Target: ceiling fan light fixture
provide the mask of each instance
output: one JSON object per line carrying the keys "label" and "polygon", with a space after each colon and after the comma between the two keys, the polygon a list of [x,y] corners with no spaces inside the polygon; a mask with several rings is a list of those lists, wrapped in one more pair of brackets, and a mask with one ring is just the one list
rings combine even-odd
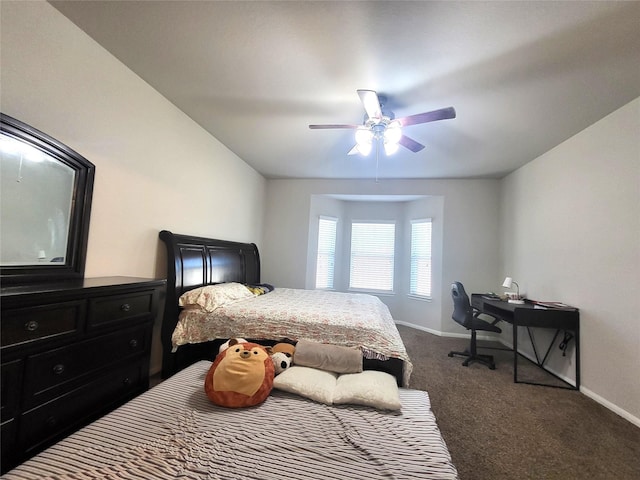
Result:
{"label": "ceiling fan light fixture", "polygon": [[372,148],[372,143],[374,135],[372,131],[368,127],[362,126],[357,128],[355,135],[356,145],[358,152],[365,156],[369,154]]}
{"label": "ceiling fan light fixture", "polygon": [[364,156],[368,156],[371,151],[372,147],[372,143],[365,144],[367,143],[362,143],[364,144],[357,144],[356,147],[357,151]]}
{"label": "ceiling fan light fixture", "polygon": [[359,153],[366,156],[371,152],[374,140],[376,143],[376,158],[380,149],[381,142],[387,155],[395,153],[400,145],[414,153],[421,151],[425,146],[402,133],[402,128],[408,126],[427,123],[442,120],[456,118],[456,113],[454,107],[449,107],[427,112],[420,113],[396,119],[392,111],[383,109],[386,98],[371,90],[358,89],[357,91],[365,111],[363,125],[345,124],[309,125],[310,129],[355,129],[356,145],[349,151],[348,155]]}
{"label": "ceiling fan light fixture", "polygon": [[386,142],[384,144],[384,148],[386,155],[391,155],[397,152],[397,151],[399,147],[398,143],[394,143]]}
{"label": "ceiling fan light fixture", "polygon": [[393,144],[398,145],[402,135],[401,124],[398,120],[394,120],[389,123],[385,129],[384,134],[385,145],[388,144]]}
{"label": "ceiling fan light fixture", "polygon": [[361,126],[356,129],[355,138],[357,145],[371,144],[373,137],[373,133],[368,127]]}

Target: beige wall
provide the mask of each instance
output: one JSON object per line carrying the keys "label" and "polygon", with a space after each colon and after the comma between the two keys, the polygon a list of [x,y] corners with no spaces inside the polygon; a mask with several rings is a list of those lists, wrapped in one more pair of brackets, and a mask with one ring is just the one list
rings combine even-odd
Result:
{"label": "beige wall", "polygon": [[[150,277],[165,277],[166,273],[164,246],[158,241],[158,232],[164,228],[179,233],[261,243],[265,179],[196,124],[46,2],[4,2],[0,4],[1,36],[0,110],[46,133],[75,150],[96,165],[96,172],[86,270],[86,277],[120,275]],[[154,358],[157,362],[158,349],[156,344]]]}
{"label": "beige wall", "polygon": [[[581,331],[582,390],[640,426],[640,142],[640,99],[636,99],[504,179],[501,204],[502,276],[512,276],[529,298],[563,302],[580,307]],[[573,378],[573,365],[557,366],[561,373]],[[508,338],[510,329],[502,333]]]}
{"label": "beige wall", "polygon": [[46,2],[2,2],[2,58],[0,107],[3,112],[39,129],[72,148],[96,165],[96,172],[86,271],[87,276],[116,275],[162,276],[164,267],[157,267],[159,229],[169,229],[178,232],[260,243],[262,228],[262,208],[265,185],[264,178],[195,123]]}

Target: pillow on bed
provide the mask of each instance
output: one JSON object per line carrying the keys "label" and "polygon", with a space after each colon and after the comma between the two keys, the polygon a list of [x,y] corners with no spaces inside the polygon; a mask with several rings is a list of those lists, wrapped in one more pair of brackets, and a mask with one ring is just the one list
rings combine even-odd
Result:
{"label": "pillow on bed", "polygon": [[295,364],[338,373],[358,373],[363,371],[363,359],[361,350],[356,347],[349,347],[325,344],[304,340],[299,340],[296,345],[295,356]]}
{"label": "pillow on bed", "polygon": [[306,397],[318,402],[330,405],[333,401],[333,397],[336,386],[336,379],[337,375],[334,373],[307,367],[294,365],[285,370],[274,378],[273,385],[274,388]]}
{"label": "pillow on bed", "polygon": [[359,373],[338,375],[334,373],[313,368],[293,365],[275,377],[273,383],[273,388],[296,394],[327,405],[336,404],[353,404],[367,406],[382,410],[401,410],[401,405],[398,388],[395,377],[387,373],[376,371],[366,371]]}
{"label": "pillow on bed", "polygon": [[333,397],[333,404],[355,404],[368,406],[384,410],[401,410],[401,404],[399,396],[399,392],[396,380],[393,376],[387,373],[378,371],[368,370],[360,373],[340,375],[337,380],[336,387]]}
{"label": "pillow on bed", "polygon": [[186,307],[198,307],[210,312],[224,305],[243,299],[254,297],[254,294],[249,291],[244,285],[234,282],[225,283],[203,286],[183,293],[179,299],[179,306]]}

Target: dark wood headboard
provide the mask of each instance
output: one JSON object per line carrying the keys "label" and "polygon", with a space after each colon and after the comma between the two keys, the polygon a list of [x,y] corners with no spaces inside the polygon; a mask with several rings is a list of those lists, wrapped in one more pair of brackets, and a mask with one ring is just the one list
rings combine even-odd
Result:
{"label": "dark wood headboard", "polygon": [[236,282],[248,284],[260,284],[260,260],[257,246],[252,243],[243,243],[178,234],[163,229],[158,236],[165,243],[167,251],[167,291],[164,315],[161,331],[161,338],[163,350],[163,362],[162,377],[166,378],[197,360],[211,358],[211,346],[207,344],[185,345],[175,353],[171,353],[171,337],[178,320],[179,312],[178,299],[184,292],[201,286],[226,282]]}

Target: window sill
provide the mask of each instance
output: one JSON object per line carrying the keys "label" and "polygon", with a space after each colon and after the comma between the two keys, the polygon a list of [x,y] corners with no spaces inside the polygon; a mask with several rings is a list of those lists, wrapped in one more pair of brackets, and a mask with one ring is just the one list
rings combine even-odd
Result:
{"label": "window sill", "polygon": [[357,293],[374,295],[379,296],[387,296],[391,297],[396,295],[395,292],[391,291],[374,290],[366,289],[353,289],[351,288],[346,291],[349,293]]}
{"label": "window sill", "polygon": [[431,303],[433,300],[433,298],[431,297],[413,294],[409,294],[406,296],[410,299]]}

